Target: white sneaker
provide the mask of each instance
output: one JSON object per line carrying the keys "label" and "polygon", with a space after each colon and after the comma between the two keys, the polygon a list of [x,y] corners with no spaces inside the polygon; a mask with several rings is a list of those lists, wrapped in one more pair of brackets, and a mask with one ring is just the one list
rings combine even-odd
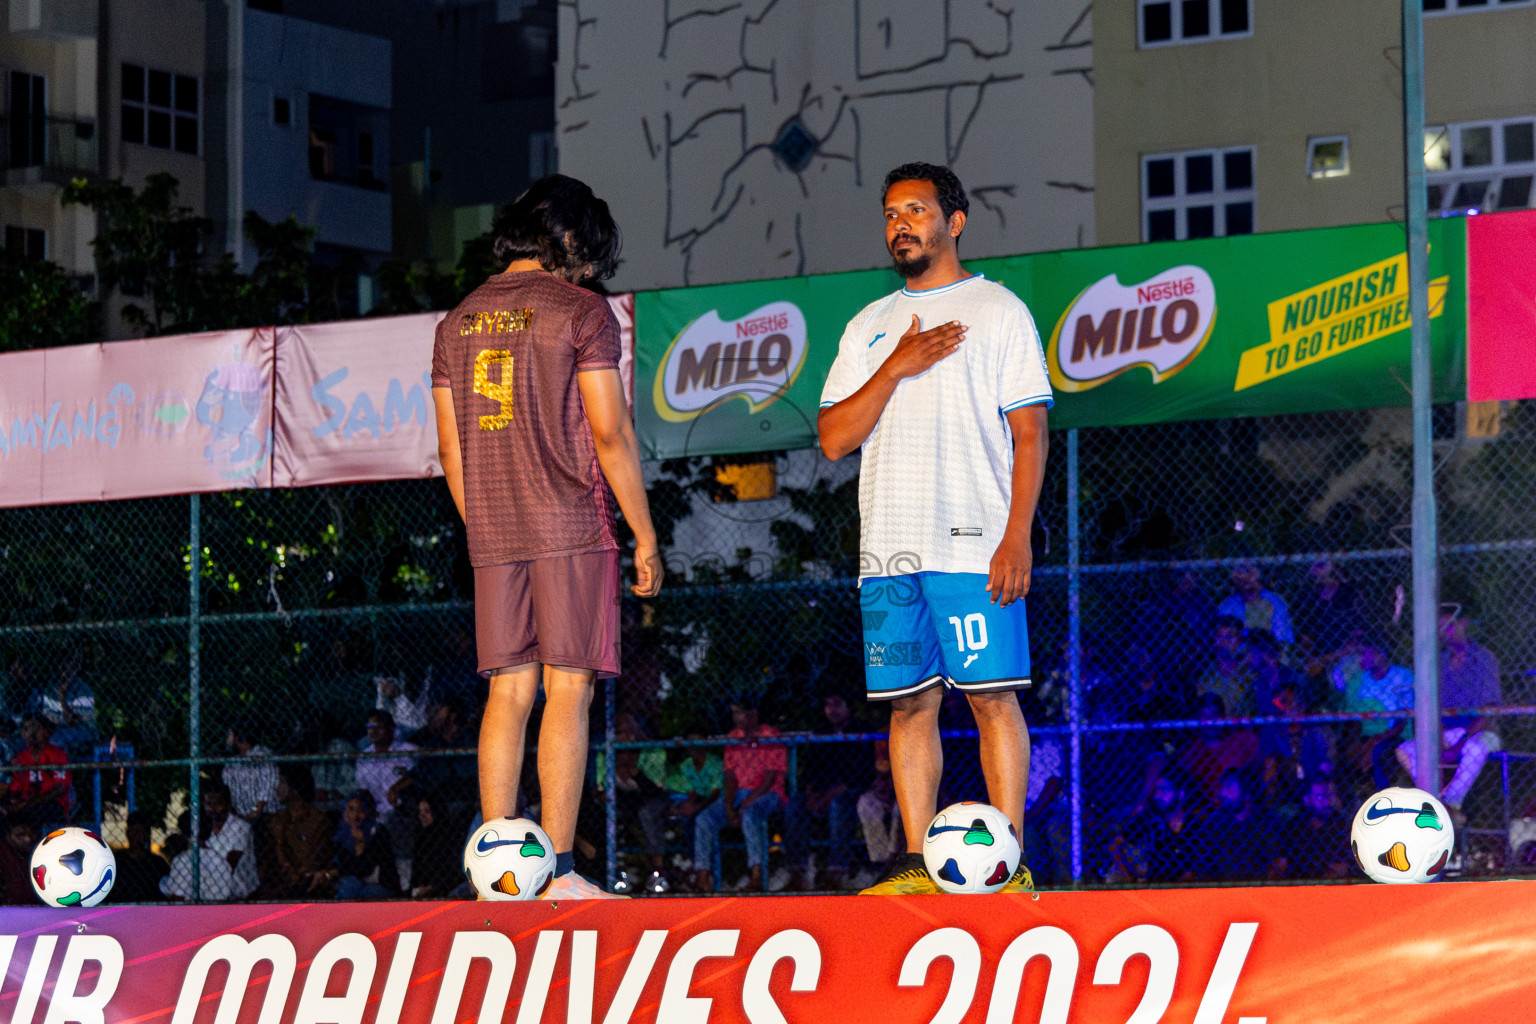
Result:
{"label": "white sneaker", "polygon": [[553,880],[547,889],[539,898],[546,900],[622,899],[630,898],[606,892],[591,881],[572,871]]}

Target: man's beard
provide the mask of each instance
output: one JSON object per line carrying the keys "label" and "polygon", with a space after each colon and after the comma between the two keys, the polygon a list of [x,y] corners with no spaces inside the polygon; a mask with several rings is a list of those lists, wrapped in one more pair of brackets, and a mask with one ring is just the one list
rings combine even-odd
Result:
{"label": "man's beard", "polygon": [[915,243],[913,251],[905,256],[896,255],[894,244],[891,248],[891,253],[895,270],[906,279],[910,280],[922,276],[931,267],[932,257],[920,239],[913,236],[908,236]]}

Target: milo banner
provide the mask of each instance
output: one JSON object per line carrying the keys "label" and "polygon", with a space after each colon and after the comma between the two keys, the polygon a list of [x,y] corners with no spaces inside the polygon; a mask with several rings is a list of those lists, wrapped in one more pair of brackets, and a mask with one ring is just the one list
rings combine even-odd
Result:
{"label": "milo banner", "polygon": [[[967,268],[1005,284],[1028,303],[1042,337],[1056,398],[1052,427],[1098,426],[1407,404],[1410,357],[1407,263],[1400,226],[1364,226],[966,261]],[[637,296],[637,423],[648,458],[812,446],[820,390],[845,324],[861,307],[901,285],[889,270],[644,293]],[[1437,401],[1464,399],[1466,314],[1465,221],[1434,221],[1430,231],[1431,321]]]}
{"label": "milo banner", "polygon": [[1364,885],[1047,893],[1039,896],[713,898],[509,903],[357,903],[97,908],[90,911],[8,908],[0,920],[0,1017],[16,1024],[199,1024],[626,1024],[919,1024],[1174,1022],[1181,1024],[1483,1024],[1531,1020],[1536,978],[1530,968],[1536,882],[1507,881],[1400,886]]}

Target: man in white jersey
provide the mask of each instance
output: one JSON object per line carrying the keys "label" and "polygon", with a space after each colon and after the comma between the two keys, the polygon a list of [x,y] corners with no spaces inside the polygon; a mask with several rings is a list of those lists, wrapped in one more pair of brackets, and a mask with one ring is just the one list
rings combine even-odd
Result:
{"label": "man in white jersey", "polygon": [[[956,253],[969,201],[949,168],[915,162],[892,170],[884,184],[885,243],[908,286],[868,306],[848,324],[823,391],[818,426],[821,448],[833,461],[862,447],[860,488],[862,609],[868,698],[892,702],[889,754],[909,852],[868,893],[938,893],[921,856],[925,832],[934,816],[943,764],[937,719],[945,685],[965,692],[977,722],[988,800],[1022,830],[1030,743],[1016,692],[1030,684],[1024,597],[1031,578],[1030,534],[1047,451],[1046,411],[1053,400],[1038,335],[1026,305],[1004,287],[964,270]],[[1022,863],[1003,891],[1033,890],[1030,872]]]}

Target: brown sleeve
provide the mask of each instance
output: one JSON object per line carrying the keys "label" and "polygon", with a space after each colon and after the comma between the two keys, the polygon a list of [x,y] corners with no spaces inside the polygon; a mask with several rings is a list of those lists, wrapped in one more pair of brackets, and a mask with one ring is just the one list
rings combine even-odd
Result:
{"label": "brown sleeve", "polygon": [[621,351],[620,328],[606,300],[594,294],[576,317],[573,324],[573,344],[576,349],[576,365],[579,370],[618,368]]}
{"label": "brown sleeve", "polygon": [[451,314],[442,319],[436,327],[431,370],[432,387],[450,387],[447,341],[448,337],[447,328],[453,318]]}

